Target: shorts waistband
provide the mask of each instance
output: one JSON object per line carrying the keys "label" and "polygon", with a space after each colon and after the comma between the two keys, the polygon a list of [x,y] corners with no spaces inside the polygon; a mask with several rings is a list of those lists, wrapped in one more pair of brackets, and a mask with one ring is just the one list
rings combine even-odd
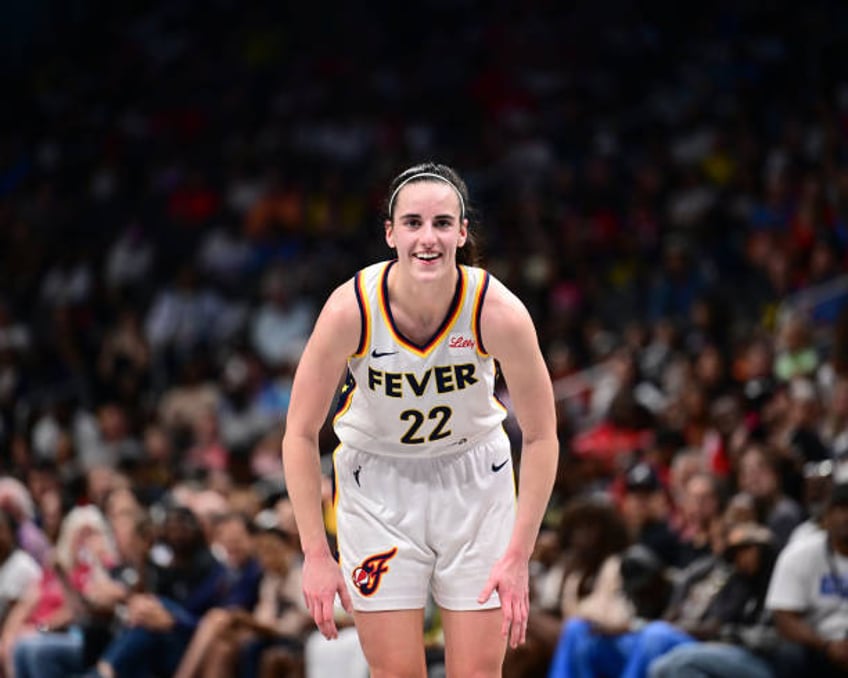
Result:
{"label": "shorts waistband", "polygon": [[432,449],[426,453],[418,452],[400,452],[396,453],[389,451],[369,449],[361,445],[341,442],[340,449],[346,448],[379,457],[398,459],[435,459],[459,455],[484,444],[495,442],[499,439],[509,440],[503,425],[499,425],[472,438],[463,438],[443,448]]}

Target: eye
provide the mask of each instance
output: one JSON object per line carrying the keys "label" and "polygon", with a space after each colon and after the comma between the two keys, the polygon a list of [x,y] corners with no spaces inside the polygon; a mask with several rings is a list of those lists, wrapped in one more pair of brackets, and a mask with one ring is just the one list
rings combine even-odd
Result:
{"label": "eye", "polygon": [[435,222],[436,227],[442,229],[450,229],[453,225],[453,220],[448,218],[440,219]]}
{"label": "eye", "polygon": [[417,218],[408,218],[403,221],[403,225],[409,228],[413,229],[417,228],[421,226],[421,220]]}

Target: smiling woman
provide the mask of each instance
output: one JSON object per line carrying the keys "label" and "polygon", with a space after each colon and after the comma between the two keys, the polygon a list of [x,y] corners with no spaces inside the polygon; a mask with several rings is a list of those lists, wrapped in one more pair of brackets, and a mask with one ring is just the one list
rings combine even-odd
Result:
{"label": "smiling woman", "polygon": [[[334,291],[323,308],[296,372],[283,443],[283,462],[305,556],[303,587],[309,610],[325,637],[337,637],[332,604],[337,593],[354,616],[358,634],[373,676],[426,676],[423,631],[424,609],[430,594],[439,606],[445,634],[446,665],[449,675],[500,676],[506,644],[524,643],[528,611],[528,562],[552,486],[558,454],[552,389],[530,316],[521,302],[488,272],[476,266],[468,189],[459,175],[446,165],[428,163],[408,169],[391,182],[383,234],[397,258],[368,266]],[[346,375],[333,426],[341,443],[335,457],[339,563],[330,554],[320,510],[319,433],[341,375]],[[494,395],[496,363],[504,375],[523,435],[522,470],[517,504],[510,444],[502,425],[507,411]]]}

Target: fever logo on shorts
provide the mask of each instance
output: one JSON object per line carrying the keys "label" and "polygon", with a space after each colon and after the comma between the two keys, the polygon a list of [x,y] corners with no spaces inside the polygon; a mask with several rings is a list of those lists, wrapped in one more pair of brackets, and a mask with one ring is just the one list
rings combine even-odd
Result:
{"label": "fever logo on shorts", "polygon": [[394,547],[387,551],[370,556],[352,571],[352,580],[355,585],[363,596],[371,596],[378,590],[382,577],[389,569],[387,564],[389,560],[395,556],[397,552],[397,547]]}

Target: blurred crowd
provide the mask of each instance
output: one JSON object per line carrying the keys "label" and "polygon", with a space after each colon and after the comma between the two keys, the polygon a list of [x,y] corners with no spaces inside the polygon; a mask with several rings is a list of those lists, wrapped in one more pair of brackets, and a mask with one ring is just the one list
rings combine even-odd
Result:
{"label": "blurred crowd", "polygon": [[[55,675],[321,676],[337,661],[352,676],[362,665],[353,630],[333,646],[314,634],[298,594],[299,548],[282,475],[279,450],[293,371],[323,298],[364,264],[391,256],[382,239],[382,190],[402,167],[428,158],[453,164],[469,183],[487,267],[521,297],[534,317],[556,391],[561,450],[558,480],[533,562],[531,641],[506,659],[508,676],[682,676],[709,661],[715,675],[775,676],[787,667],[816,666],[821,675],[848,670],[848,561],[844,487],[848,474],[848,115],[848,8],[826,0],[774,9],[752,1],[640,12],[632,3],[424,1],[414,29],[397,3],[324,7],[308,3],[183,2],[153,4],[35,3],[3,50],[0,140],[0,655],[6,676]],[[330,454],[336,442],[328,425],[322,433],[327,532],[334,537]],[[431,675],[440,672],[439,615],[427,611]],[[507,422],[520,470],[520,437],[511,418]]]}

